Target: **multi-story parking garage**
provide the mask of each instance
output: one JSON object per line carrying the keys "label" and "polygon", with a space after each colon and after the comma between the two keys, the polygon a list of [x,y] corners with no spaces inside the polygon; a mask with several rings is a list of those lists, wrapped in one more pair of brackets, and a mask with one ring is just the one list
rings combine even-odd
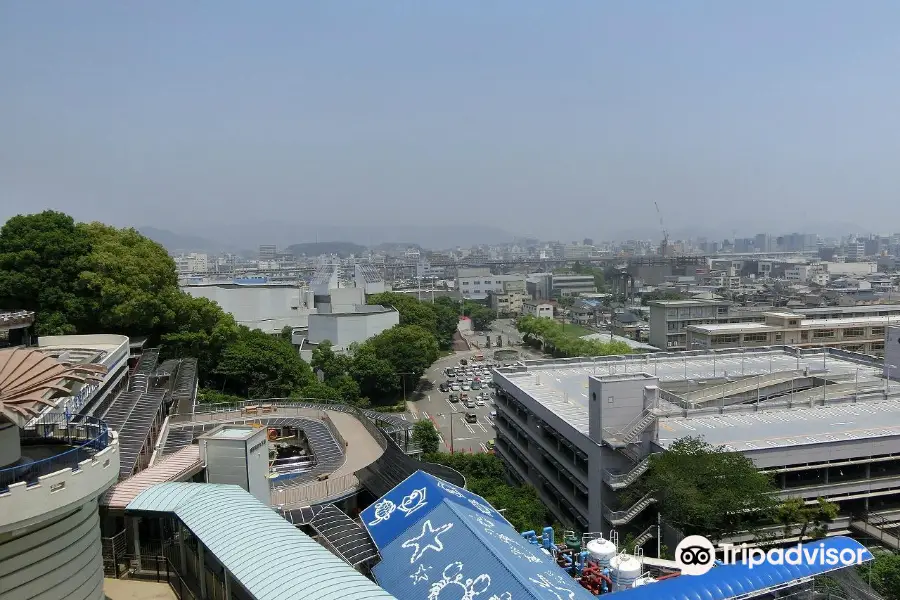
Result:
{"label": "multi-story parking garage", "polygon": [[618,492],[632,484],[646,471],[649,455],[666,450],[678,438],[694,436],[748,455],[758,467],[777,475],[781,497],[802,497],[810,503],[823,496],[839,504],[844,516],[835,523],[835,532],[851,527],[850,516],[882,512],[889,519],[900,519],[900,463],[900,384],[887,382],[882,376],[882,362],[867,356],[828,349],[808,350],[781,347],[742,351],[698,352],[537,361],[495,371],[494,380],[497,385],[497,451],[515,476],[534,485],[559,520],[581,530],[595,531],[629,527],[639,530],[650,523],[654,499],[648,496],[627,507],[618,503]]}

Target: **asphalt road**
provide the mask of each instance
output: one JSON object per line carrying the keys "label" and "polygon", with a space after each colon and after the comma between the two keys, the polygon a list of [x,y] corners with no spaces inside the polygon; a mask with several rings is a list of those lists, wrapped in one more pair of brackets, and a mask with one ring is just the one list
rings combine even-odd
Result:
{"label": "asphalt road", "polygon": [[[451,451],[451,436],[453,451],[474,452],[487,452],[487,443],[495,437],[491,415],[494,405],[489,401],[483,406],[468,410],[460,403],[449,403],[449,393],[440,392],[439,385],[446,380],[443,370],[450,366],[457,366],[461,358],[470,359],[480,353],[490,358],[495,347],[496,335],[502,335],[504,348],[515,348],[523,358],[541,358],[541,354],[521,346],[521,339],[511,319],[496,320],[488,333],[492,338],[492,348],[485,348],[485,337],[473,335],[466,338],[482,347],[466,351],[459,351],[439,359],[427,370],[417,392],[409,397],[407,403],[408,411],[397,416],[413,422],[422,419],[428,419],[435,425],[441,438],[442,450]],[[467,423],[464,418],[464,412],[474,412],[479,420],[475,423]],[[479,392],[488,390],[468,392],[473,399]]]}

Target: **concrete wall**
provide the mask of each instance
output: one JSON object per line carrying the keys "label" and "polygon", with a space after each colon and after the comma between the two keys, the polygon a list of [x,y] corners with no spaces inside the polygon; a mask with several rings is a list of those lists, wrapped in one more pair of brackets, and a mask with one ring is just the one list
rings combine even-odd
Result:
{"label": "concrete wall", "polygon": [[16,424],[0,422],[0,468],[13,464],[21,458],[21,450],[19,436],[19,429]]}
{"label": "concrete wall", "polygon": [[219,304],[225,312],[232,314],[238,323],[248,325],[267,320],[284,320],[295,326],[305,326],[307,311],[301,307],[300,296],[300,289],[292,286],[185,286],[181,289],[192,296],[207,298]]}
{"label": "concrete wall", "polygon": [[5,600],[24,600],[36,598],[43,600],[103,600],[103,569],[98,511],[96,499],[92,499],[64,515],[32,527],[0,535],[0,596]]}
{"label": "concrete wall", "polygon": [[884,376],[888,377],[892,380],[900,380],[900,326],[891,326],[886,329],[885,344]]}
{"label": "concrete wall", "polygon": [[315,314],[309,316],[309,325],[308,338],[311,343],[316,344],[326,340],[330,341],[337,348],[345,348],[355,342],[362,342],[371,337],[391,328],[399,323],[399,312],[392,310],[380,312],[352,313]]}

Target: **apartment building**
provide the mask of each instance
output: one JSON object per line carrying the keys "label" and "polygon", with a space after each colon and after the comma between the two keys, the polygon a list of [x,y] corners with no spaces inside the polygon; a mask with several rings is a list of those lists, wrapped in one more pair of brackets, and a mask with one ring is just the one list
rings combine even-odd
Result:
{"label": "apartment building", "polygon": [[663,300],[649,302],[650,314],[650,344],[664,350],[683,350],[687,348],[687,339],[686,330],[688,326],[721,323],[747,323],[764,321],[762,308],[755,310],[735,306],[727,300]]}
{"label": "apartment building", "polygon": [[208,273],[210,270],[210,263],[209,256],[204,253],[190,253],[188,254],[182,254],[174,258],[176,269],[179,274],[193,274]]}
{"label": "apartment building", "polygon": [[812,283],[817,285],[824,286],[828,284],[829,278],[826,266],[822,264],[798,264],[785,269],[785,279],[792,283]]}
{"label": "apartment building", "polygon": [[771,311],[763,313],[764,322],[728,324],[728,323],[693,325],[686,327],[688,349],[714,349],[784,345],[803,347],[824,346],[869,354],[880,354],[884,352],[886,327],[900,322],[900,316],[875,316],[823,319],[807,319],[800,313]]}
{"label": "apartment building", "polygon": [[[652,494],[626,503],[621,494],[646,472],[651,454],[665,452],[677,439],[701,435],[708,443],[742,453],[775,478],[778,498],[799,497],[812,505],[820,496],[838,504],[841,513],[831,526],[830,534],[841,534],[849,529],[851,514],[898,520],[893,509],[900,498],[900,386],[886,387],[880,360],[847,356],[838,350],[783,348],[776,349],[642,355],[535,361],[494,371],[494,382],[497,387],[496,451],[514,477],[535,487],[543,502],[563,524],[578,530],[631,532],[641,544],[656,534],[656,516]],[[731,541],[753,541],[749,534]]]}

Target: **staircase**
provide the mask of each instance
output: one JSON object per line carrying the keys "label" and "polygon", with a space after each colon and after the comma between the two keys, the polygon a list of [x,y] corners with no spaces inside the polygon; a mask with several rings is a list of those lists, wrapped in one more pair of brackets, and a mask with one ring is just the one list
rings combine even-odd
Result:
{"label": "staircase", "polygon": [[649,492],[628,509],[620,511],[615,511],[605,508],[605,518],[611,525],[616,526],[624,525],[630,522],[644,510],[656,501]]}
{"label": "staircase", "polygon": [[606,440],[612,447],[621,448],[637,441],[641,433],[647,429],[650,425],[656,421],[657,415],[651,410],[647,410],[641,415],[639,420],[632,426],[628,427],[622,431],[611,434]]}
{"label": "staircase", "polygon": [[634,543],[634,548],[639,548],[641,547],[650,540],[656,537],[657,525],[652,525],[647,527],[644,531],[635,538]]}
{"label": "staircase", "polygon": [[650,458],[648,456],[636,464],[631,470],[626,473],[611,473],[608,471],[604,471],[604,479],[609,487],[615,490],[620,490],[632,484],[642,475],[646,472],[649,467]]}

